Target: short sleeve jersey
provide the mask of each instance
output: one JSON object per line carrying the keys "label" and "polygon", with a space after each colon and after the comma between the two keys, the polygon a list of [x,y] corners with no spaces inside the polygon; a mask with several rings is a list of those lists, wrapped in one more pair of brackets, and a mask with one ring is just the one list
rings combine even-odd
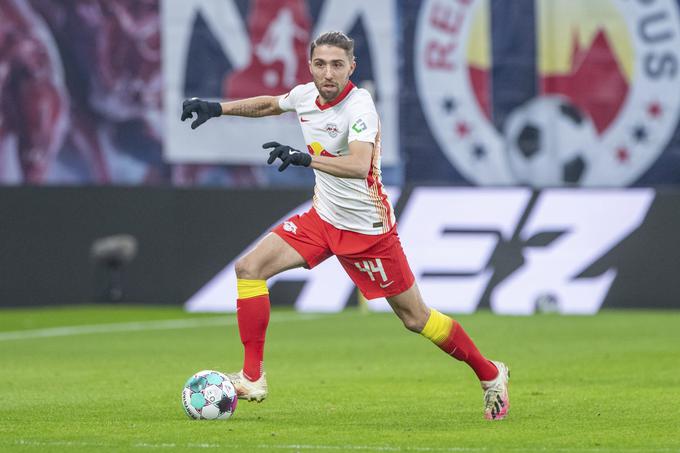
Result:
{"label": "short sleeve jersey", "polygon": [[337,228],[370,235],[382,234],[391,230],[395,223],[394,211],[387,197],[382,183],[380,166],[381,156],[380,123],[371,95],[365,90],[357,88],[350,81],[337,98],[329,103],[321,106],[318,100],[318,92],[313,82],[295,87],[287,94],[279,97],[279,105],[283,111],[293,111],[297,113],[309,154],[333,157],[341,157],[349,154],[349,144],[354,141],[370,142],[374,145],[370,169],[366,178],[360,179],[338,177],[315,169],[315,184],[313,204],[320,217]]}

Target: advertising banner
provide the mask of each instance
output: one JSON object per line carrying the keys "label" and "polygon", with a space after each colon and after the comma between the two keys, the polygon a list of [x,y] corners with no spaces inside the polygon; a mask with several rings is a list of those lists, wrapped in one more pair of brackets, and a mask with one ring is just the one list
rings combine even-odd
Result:
{"label": "advertising banner", "polygon": [[[522,188],[494,189],[434,187],[414,187],[407,190],[387,189],[396,208],[400,238],[426,303],[445,312],[470,313],[484,308],[503,315],[554,312],[569,314],[592,314],[603,308],[680,308],[680,281],[677,277],[680,252],[680,193],[638,189],[553,189],[536,192]],[[309,209],[309,190],[247,190],[101,187],[85,190],[78,188],[13,187],[0,189],[2,252],[0,256],[0,305],[11,306],[111,302],[110,284],[119,286],[118,303],[183,304],[191,311],[234,311],[236,298],[235,262],[274,226],[295,213]],[[311,270],[293,269],[267,280],[273,305],[293,305],[300,311],[335,312],[360,302],[357,289],[333,256]],[[129,261],[116,270],[93,254],[95,244],[119,234],[132,237],[137,245]],[[367,301],[369,310],[390,310],[384,299]],[[364,261],[375,263],[373,256]]]}
{"label": "advertising banner", "polygon": [[262,95],[284,95],[296,85],[311,82],[308,65],[309,57],[309,42],[322,32],[330,30],[342,30],[351,34],[357,42],[355,51],[357,70],[352,78],[355,84],[368,90],[373,94],[385,134],[383,164],[391,165],[398,159],[398,39],[397,7],[395,1],[368,2],[357,0],[330,0],[309,3],[303,0],[251,1],[242,10],[234,0],[209,1],[197,0],[167,0],[162,3],[164,93],[166,133],[164,143],[165,157],[171,162],[253,164],[263,164],[262,143],[273,140],[306,150],[296,116],[292,114],[257,119],[233,117],[210,123],[194,131],[178,121],[182,99],[196,96],[211,99],[238,99]]}
{"label": "advertising banner", "polygon": [[[675,306],[678,302],[674,297],[680,288],[672,275],[677,269],[677,258],[672,256],[680,247],[672,226],[680,224],[680,213],[661,200],[655,205],[656,193],[650,189],[609,190],[557,189],[535,192],[525,189],[462,189],[435,187],[418,187],[400,197],[399,235],[423,297],[429,305],[441,311],[457,313],[471,313],[480,308],[489,308],[496,314],[526,315],[541,311],[569,314],[595,314],[604,306]],[[294,297],[294,305],[300,311],[331,312],[342,310],[351,299],[356,297],[356,289],[334,257],[312,270],[298,269],[285,272],[270,279],[267,284],[274,286],[282,282],[302,282],[301,290]],[[234,311],[236,307],[236,281],[234,271],[235,258],[188,301],[185,307],[190,311]],[[367,302],[370,310],[389,311],[390,307],[384,299]],[[308,209],[310,205],[306,204],[294,208],[284,218]],[[656,235],[653,225],[666,223],[663,233]],[[243,249],[244,254],[257,240]]]}

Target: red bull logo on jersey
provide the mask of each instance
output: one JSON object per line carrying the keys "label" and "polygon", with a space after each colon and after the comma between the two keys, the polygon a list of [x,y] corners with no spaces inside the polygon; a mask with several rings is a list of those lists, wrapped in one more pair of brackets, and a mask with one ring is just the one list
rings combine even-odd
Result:
{"label": "red bull logo on jersey", "polygon": [[459,0],[455,1],[427,0],[421,8],[415,35],[415,78],[424,112],[434,136],[447,158],[468,179],[479,184],[522,184],[540,187],[553,186],[627,185],[636,181],[657,159],[671,140],[680,116],[680,90],[676,89],[680,75],[680,15],[675,0],[642,1],[606,0],[524,0],[517,2]]}
{"label": "red bull logo on jersey", "polygon": [[314,142],[309,145],[307,145],[308,150],[311,155],[320,156],[333,157],[337,157],[326,150],[323,145],[318,142]]}

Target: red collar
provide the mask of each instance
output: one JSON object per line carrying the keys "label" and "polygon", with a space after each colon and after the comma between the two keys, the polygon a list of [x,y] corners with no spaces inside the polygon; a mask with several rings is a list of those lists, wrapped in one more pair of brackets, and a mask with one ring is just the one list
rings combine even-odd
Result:
{"label": "red collar", "polygon": [[341,93],[332,101],[323,105],[319,104],[319,97],[318,95],[315,101],[317,106],[322,111],[330,108],[338,104],[344,100],[355,86],[350,79],[345,87]]}

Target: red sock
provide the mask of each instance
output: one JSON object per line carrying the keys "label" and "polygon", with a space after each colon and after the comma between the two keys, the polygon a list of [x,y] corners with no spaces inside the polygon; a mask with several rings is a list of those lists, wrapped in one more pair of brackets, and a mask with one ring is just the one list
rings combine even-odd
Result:
{"label": "red sock", "polygon": [[249,380],[254,381],[260,378],[262,370],[264,347],[266,331],[270,316],[270,303],[268,294],[245,299],[237,299],[237,318],[241,340],[245,351],[244,358],[243,373]]}
{"label": "red sock", "polygon": [[468,364],[476,374],[479,379],[483,381],[493,380],[497,377],[498,371],[494,364],[487,360],[479,351],[471,339],[458,322],[454,320],[449,336],[446,339],[439,347],[453,357]]}

